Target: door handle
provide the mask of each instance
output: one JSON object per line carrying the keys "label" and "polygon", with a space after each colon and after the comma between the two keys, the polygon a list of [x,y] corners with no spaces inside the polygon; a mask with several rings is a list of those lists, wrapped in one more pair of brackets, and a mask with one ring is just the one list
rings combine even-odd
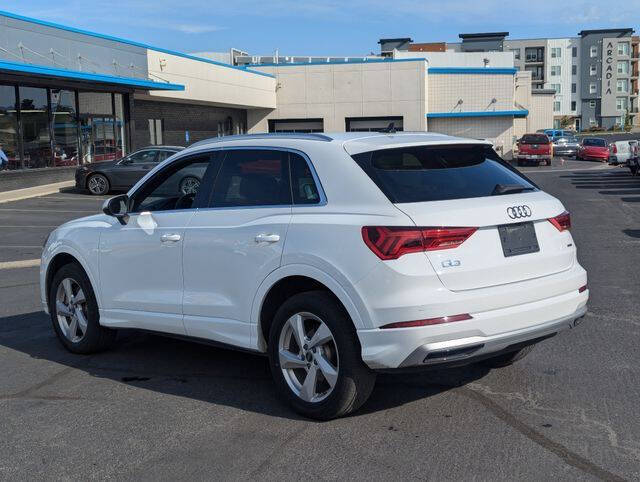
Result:
{"label": "door handle", "polygon": [[258,234],[255,238],[255,242],[258,243],[266,242],[269,243],[274,243],[279,241],[281,237],[277,234],[266,234],[262,233],[264,234]]}
{"label": "door handle", "polygon": [[160,239],[162,243],[171,242],[176,242],[180,241],[182,235],[178,234],[163,234]]}

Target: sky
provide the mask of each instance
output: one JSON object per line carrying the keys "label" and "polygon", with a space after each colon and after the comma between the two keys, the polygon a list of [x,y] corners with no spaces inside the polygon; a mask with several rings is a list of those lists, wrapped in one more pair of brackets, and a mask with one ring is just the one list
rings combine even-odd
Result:
{"label": "sky", "polygon": [[0,2],[0,9],[22,15],[183,52],[224,51],[234,47],[256,55],[272,55],[276,49],[284,55],[356,56],[379,52],[378,39],[394,37],[411,37],[415,42],[458,41],[458,33],[509,31],[511,38],[559,37],[574,36],[583,29],[632,27],[640,31],[640,0],[573,0],[567,3],[556,0],[523,1],[519,0],[343,0],[261,0],[170,0],[5,0]]}

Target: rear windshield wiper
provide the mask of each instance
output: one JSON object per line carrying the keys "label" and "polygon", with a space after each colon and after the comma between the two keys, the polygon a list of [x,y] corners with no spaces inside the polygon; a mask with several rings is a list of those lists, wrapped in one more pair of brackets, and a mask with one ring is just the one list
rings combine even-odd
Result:
{"label": "rear windshield wiper", "polygon": [[535,189],[534,187],[527,186],[516,184],[496,184],[496,185],[491,195],[500,195],[507,194],[518,193],[526,191],[531,191]]}

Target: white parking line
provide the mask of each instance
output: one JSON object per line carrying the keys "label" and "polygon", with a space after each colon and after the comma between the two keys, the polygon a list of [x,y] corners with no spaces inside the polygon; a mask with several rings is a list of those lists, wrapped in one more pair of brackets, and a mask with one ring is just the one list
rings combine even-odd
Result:
{"label": "white parking line", "polygon": [[40,265],[40,259],[29,259],[27,260],[14,261],[4,262],[0,262],[0,270],[7,269],[14,269],[23,268],[36,267]]}

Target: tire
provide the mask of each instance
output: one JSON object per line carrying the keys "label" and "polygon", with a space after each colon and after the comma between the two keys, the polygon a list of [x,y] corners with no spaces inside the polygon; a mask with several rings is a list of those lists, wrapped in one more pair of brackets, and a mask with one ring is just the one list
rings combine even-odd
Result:
{"label": "tire", "polygon": [[520,167],[524,166],[524,165],[523,161],[519,160],[517,162],[517,166]]}
{"label": "tire", "polygon": [[[270,329],[268,351],[271,370],[278,393],[295,411],[306,417],[321,420],[328,420],[345,415],[358,409],[369,397],[374,387],[376,376],[361,360],[361,348],[351,318],[329,293],[322,291],[311,291],[294,295],[278,309]],[[330,339],[313,347],[314,335],[321,332],[325,335],[324,340]],[[299,347],[296,332],[304,332],[303,347]],[[315,373],[315,383],[304,383]],[[289,367],[282,368],[283,362],[287,362]],[[301,324],[303,329],[293,330]],[[281,357],[281,351],[289,355]]]}
{"label": "tire", "polygon": [[520,360],[529,354],[533,349],[535,345],[531,345],[516,351],[503,354],[481,361],[480,364],[486,367],[494,369],[497,368],[501,368],[509,366]]}
{"label": "tire", "polygon": [[638,172],[638,167],[634,165],[630,167],[630,171],[632,176],[636,176]]}
{"label": "tire", "polygon": [[110,185],[109,181],[105,175],[101,174],[92,174],[87,180],[87,188],[92,195],[103,195],[108,193],[110,189]]}
{"label": "tire", "polygon": [[[54,330],[60,341],[70,353],[87,354],[99,352],[109,347],[115,339],[117,331],[100,326],[98,307],[93,289],[87,275],[80,265],[76,263],[71,263],[63,266],[54,274],[49,291],[49,309]],[[73,295],[69,304],[69,291]],[[72,323],[75,317],[75,325]]]}
{"label": "tire", "polygon": [[183,195],[192,194],[196,194],[200,185],[200,179],[194,176],[186,176],[180,181],[179,188],[179,192]]}

